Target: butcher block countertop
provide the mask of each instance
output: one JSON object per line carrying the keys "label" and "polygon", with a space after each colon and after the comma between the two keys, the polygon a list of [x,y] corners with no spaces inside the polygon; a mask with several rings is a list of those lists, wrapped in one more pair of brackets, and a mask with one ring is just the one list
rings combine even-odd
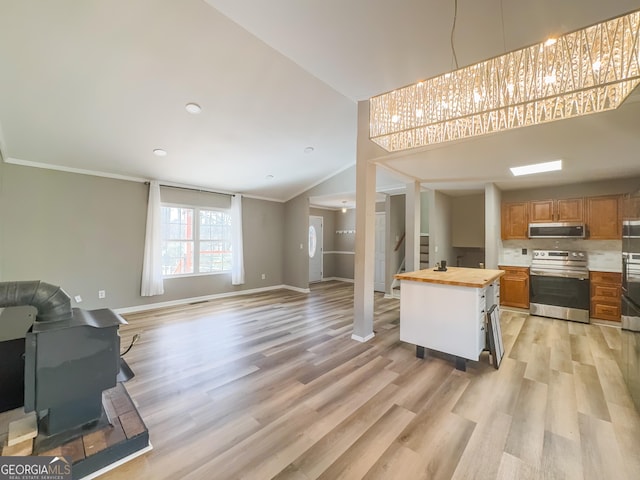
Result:
{"label": "butcher block countertop", "polygon": [[447,267],[447,271],[443,272],[437,271],[431,268],[412,272],[407,272],[395,275],[395,279],[431,283],[469,287],[476,288],[483,288],[504,274],[506,271],[500,270],[473,268],[451,267]]}

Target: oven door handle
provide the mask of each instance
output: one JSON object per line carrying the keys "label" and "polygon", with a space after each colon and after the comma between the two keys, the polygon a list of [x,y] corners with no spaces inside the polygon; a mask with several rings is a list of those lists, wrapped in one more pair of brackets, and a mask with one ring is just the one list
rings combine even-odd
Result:
{"label": "oven door handle", "polygon": [[558,277],[561,278],[571,278],[581,280],[588,280],[589,278],[588,274],[575,272],[552,271],[543,269],[539,269],[531,268],[529,273],[534,276]]}

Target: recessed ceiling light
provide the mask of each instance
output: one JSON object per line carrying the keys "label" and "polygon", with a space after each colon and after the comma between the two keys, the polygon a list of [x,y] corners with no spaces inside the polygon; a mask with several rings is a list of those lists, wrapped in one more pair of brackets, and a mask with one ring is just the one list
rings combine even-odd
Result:
{"label": "recessed ceiling light", "polygon": [[314,151],[314,147],[310,146],[309,146],[305,148],[304,151],[305,154],[309,154],[313,152]]}
{"label": "recessed ceiling light", "polygon": [[153,151],[154,155],[161,157],[163,157],[167,155],[167,153],[165,150],[161,149],[154,149]]}
{"label": "recessed ceiling light", "polygon": [[185,106],[186,111],[192,114],[196,114],[200,113],[202,109],[201,108],[198,104],[194,103],[187,103]]}
{"label": "recessed ceiling light", "polygon": [[343,206],[341,210],[343,214],[347,212],[347,208],[346,205],[347,201],[342,201]]}
{"label": "recessed ceiling light", "polygon": [[555,161],[535,164],[517,167],[511,167],[510,169],[513,175],[517,176],[538,173],[561,170],[562,168],[562,160],[557,160]]}

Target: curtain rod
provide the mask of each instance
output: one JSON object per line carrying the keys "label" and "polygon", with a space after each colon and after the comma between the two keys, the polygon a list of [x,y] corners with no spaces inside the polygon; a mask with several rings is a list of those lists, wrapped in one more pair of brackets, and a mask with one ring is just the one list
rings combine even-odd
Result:
{"label": "curtain rod", "polygon": [[[236,194],[225,192],[221,192],[200,188],[186,187],[161,183],[159,185],[162,187],[172,188],[192,191],[210,193],[216,194],[220,195],[235,196]],[[144,185],[150,185],[150,181],[146,181]]]}

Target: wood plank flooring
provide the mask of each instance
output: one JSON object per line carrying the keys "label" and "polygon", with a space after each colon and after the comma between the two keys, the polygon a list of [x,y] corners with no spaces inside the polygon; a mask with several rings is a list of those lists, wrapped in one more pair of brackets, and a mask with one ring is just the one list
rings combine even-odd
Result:
{"label": "wood plank flooring", "polygon": [[620,332],[612,327],[578,324],[503,311],[501,320],[506,353],[500,370],[493,369],[484,353],[479,362],[468,362],[466,373],[455,370],[453,359],[429,351],[425,361],[415,358],[415,346],[399,342],[399,301],[375,296],[375,338],[364,344],[351,340],[353,313],[353,285],[337,282],[314,284],[309,295],[283,290],[127,315],[130,324],[121,329],[123,350],[136,332],[143,336],[126,358],[137,376],[125,385],[148,427],[155,450],[104,475],[104,479],[357,479],[640,479],[640,417],[631,400],[620,370]]}

